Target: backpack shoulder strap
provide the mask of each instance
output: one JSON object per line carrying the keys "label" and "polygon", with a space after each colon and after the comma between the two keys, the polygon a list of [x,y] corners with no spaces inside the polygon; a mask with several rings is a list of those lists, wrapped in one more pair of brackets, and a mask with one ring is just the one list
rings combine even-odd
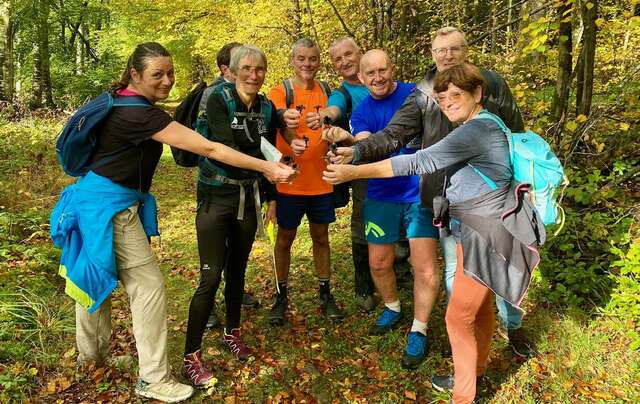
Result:
{"label": "backpack shoulder strap", "polygon": [[270,100],[265,96],[262,94],[258,94],[261,103],[261,107],[260,111],[263,117],[265,126],[267,130],[269,129],[271,121],[272,109],[272,104]]}
{"label": "backpack shoulder strap", "polygon": [[345,111],[347,116],[350,116],[352,111],[352,99],[351,95],[344,85],[340,85],[337,89],[344,97],[345,99],[346,111]]}
{"label": "backpack shoulder strap", "polygon": [[326,81],[318,80],[316,80],[320,86],[326,98],[328,99],[331,93],[331,89],[329,85]]}
{"label": "backpack shoulder strap", "polygon": [[284,87],[285,93],[285,100],[286,106],[288,109],[292,108],[294,101],[294,95],[293,84],[291,79],[285,79],[282,83]]}
{"label": "backpack shoulder strap", "polygon": [[112,107],[148,107],[152,105],[149,102],[145,97],[139,96],[125,96],[121,97],[117,97],[113,98]]}
{"label": "backpack shoulder strap", "polygon": [[506,134],[510,134],[512,132],[498,116],[490,112],[485,109],[484,109],[478,114],[477,118],[485,119],[490,120],[497,124]]}
{"label": "backpack shoulder strap", "polygon": [[236,112],[236,102],[231,91],[232,90],[230,85],[224,85],[227,83],[223,83],[215,87],[221,94],[224,100],[227,105],[229,121],[232,122]]}

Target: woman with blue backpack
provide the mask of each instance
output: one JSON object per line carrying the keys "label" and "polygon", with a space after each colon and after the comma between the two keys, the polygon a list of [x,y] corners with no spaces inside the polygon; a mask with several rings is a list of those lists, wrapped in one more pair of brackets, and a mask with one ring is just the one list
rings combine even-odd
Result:
{"label": "woman with blue backpack", "polygon": [[165,143],[224,163],[261,173],[271,182],[288,182],[295,172],[289,167],[244,154],[220,143],[209,141],[196,132],[176,122],[154,103],[167,98],[175,80],[171,56],[163,46],[154,42],[139,44],[130,56],[121,80],[112,86],[109,91],[82,107],[65,126],[57,145],[58,156],[66,172],[80,177],[77,182],[65,189],[51,216],[51,234],[55,244],[63,249],[59,272],[67,281],[66,290],[76,301],[76,337],[80,363],[91,362],[102,363],[108,358],[111,332],[110,309],[110,295],[120,280],[129,298],[139,364],[139,380],[135,390],[138,395],[167,402],[184,401],[193,394],[193,387],[173,381],[167,356],[167,302],[163,277],[147,237],[158,236],[155,199],[149,192],[154,174]]}
{"label": "woman with blue backpack", "polygon": [[444,169],[446,174],[445,195],[434,198],[434,215],[441,230],[452,232],[457,244],[457,266],[451,295],[446,314],[446,323],[454,361],[454,376],[435,376],[431,382],[436,389],[453,391],[453,402],[457,404],[470,403],[475,399],[477,378],[485,373],[495,324],[492,295],[496,293],[515,306],[519,306],[529,285],[532,272],[539,262],[538,248],[546,240],[544,227],[529,198],[529,185],[514,181],[509,140],[498,117],[483,109],[481,99],[486,87],[482,74],[476,66],[465,63],[437,73],[434,82],[434,95],[447,118],[459,126],[439,142],[412,155],[404,155],[374,163],[356,166],[348,165],[329,165],[324,175],[325,180],[335,183],[362,178],[379,178],[405,175],[428,174]]}

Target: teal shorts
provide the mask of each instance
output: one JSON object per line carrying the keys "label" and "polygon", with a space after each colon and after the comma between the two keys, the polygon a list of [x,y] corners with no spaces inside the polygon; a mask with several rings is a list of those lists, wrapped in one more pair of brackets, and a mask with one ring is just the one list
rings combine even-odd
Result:
{"label": "teal shorts", "polygon": [[388,244],[393,243],[399,240],[405,235],[407,239],[418,238],[426,238],[439,239],[439,231],[433,224],[433,214],[431,210],[421,205],[420,202],[404,203],[380,201],[365,199],[364,210],[365,233],[367,242],[373,244]]}

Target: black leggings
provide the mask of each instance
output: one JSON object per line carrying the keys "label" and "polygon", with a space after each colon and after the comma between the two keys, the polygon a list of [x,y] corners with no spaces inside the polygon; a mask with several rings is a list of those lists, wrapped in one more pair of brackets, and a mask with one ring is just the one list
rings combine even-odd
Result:
{"label": "black leggings", "polygon": [[[257,225],[256,215],[254,207],[246,207],[243,220],[237,220],[237,207],[227,207],[200,202],[196,218],[196,225],[200,263],[200,282],[190,303],[185,348],[185,354],[190,354],[201,348],[203,334],[205,330],[207,321],[212,309],[214,297],[220,283],[223,269],[227,260],[225,280],[226,326],[228,330],[239,327],[240,323],[242,298],[244,292],[245,272],[248,259],[254,241]],[[226,244],[228,239],[228,248]]]}

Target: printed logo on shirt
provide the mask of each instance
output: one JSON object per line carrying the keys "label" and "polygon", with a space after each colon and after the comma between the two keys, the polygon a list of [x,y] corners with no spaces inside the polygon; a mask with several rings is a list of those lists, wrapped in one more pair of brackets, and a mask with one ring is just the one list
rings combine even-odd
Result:
{"label": "printed logo on shirt", "polygon": [[231,129],[244,129],[244,125],[238,123],[238,121],[237,117],[234,116],[234,117],[230,125],[231,127]]}
{"label": "printed logo on shirt", "polygon": [[257,128],[258,132],[260,135],[267,134],[268,132],[268,130],[264,121],[264,118],[261,117],[257,119]]}

